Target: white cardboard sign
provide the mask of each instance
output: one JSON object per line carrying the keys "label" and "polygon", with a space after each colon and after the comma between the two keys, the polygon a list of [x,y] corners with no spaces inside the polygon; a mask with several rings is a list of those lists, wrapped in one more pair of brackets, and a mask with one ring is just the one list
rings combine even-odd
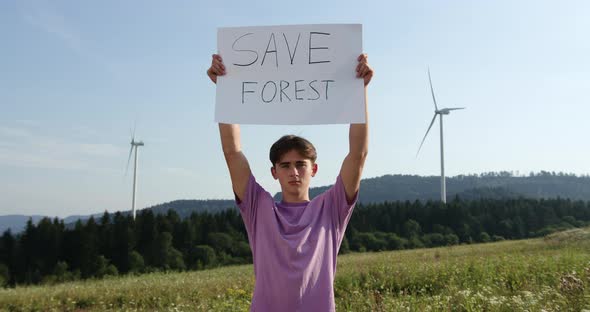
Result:
{"label": "white cardboard sign", "polygon": [[316,124],[365,123],[365,104],[363,79],[356,77],[357,58],[362,52],[362,24],[327,24],[323,25],[307,25],[218,28],[218,51],[226,68],[226,75],[217,78],[215,121],[225,123],[252,124]]}

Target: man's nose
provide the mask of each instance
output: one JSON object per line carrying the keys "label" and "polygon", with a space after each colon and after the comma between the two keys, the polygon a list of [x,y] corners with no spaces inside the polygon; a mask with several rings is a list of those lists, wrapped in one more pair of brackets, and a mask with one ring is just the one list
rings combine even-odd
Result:
{"label": "man's nose", "polygon": [[296,176],[300,175],[297,173],[299,173],[296,167],[294,166],[290,168],[290,175],[292,176]]}

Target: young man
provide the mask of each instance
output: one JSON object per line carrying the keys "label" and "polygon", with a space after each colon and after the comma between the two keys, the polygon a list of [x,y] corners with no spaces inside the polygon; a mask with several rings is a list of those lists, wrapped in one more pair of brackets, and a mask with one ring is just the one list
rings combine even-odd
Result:
{"label": "young man", "polygon": [[[333,284],[335,275],[337,254],[358,195],[362,170],[368,150],[368,124],[351,124],[349,132],[349,153],[345,158],[334,186],[310,201],[309,194],[310,179],[317,173],[316,152],[311,142],[296,136],[282,136],[270,149],[271,175],[280,182],[283,198],[281,202],[274,202],[273,197],[258,184],[251,172],[248,162],[241,149],[239,125],[219,123],[223,151],[228,166],[237,203],[247,230],[250,246],[252,250],[256,282],[250,311],[335,311]],[[364,80],[366,101],[366,89],[373,75],[373,71],[367,62],[367,54],[358,56],[357,77]],[[211,67],[206,71],[211,80],[216,84],[217,76],[226,74],[220,55],[213,55]]]}

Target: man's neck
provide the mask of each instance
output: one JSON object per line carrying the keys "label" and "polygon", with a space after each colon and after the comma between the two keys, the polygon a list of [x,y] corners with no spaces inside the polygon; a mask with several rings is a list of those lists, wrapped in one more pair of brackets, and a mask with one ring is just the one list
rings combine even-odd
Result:
{"label": "man's neck", "polygon": [[290,194],[283,192],[282,194],[283,196],[283,200],[281,201],[288,203],[302,203],[309,202],[309,193],[307,192],[304,194],[294,195],[296,194]]}

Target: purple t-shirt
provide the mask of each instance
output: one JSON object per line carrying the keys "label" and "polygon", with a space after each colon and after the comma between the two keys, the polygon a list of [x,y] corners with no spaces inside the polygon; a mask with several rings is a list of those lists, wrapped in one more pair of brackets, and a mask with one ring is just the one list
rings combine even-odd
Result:
{"label": "purple t-shirt", "polygon": [[294,203],[275,202],[272,196],[259,185],[252,174],[249,179],[246,192],[242,201],[237,202],[247,230],[250,246],[252,250],[256,282],[250,311],[262,312],[267,311],[335,311],[333,284],[336,270],[337,256],[344,234],[358,196],[358,192],[350,205],[347,201],[344,186],[340,175],[333,186],[307,203]]}

